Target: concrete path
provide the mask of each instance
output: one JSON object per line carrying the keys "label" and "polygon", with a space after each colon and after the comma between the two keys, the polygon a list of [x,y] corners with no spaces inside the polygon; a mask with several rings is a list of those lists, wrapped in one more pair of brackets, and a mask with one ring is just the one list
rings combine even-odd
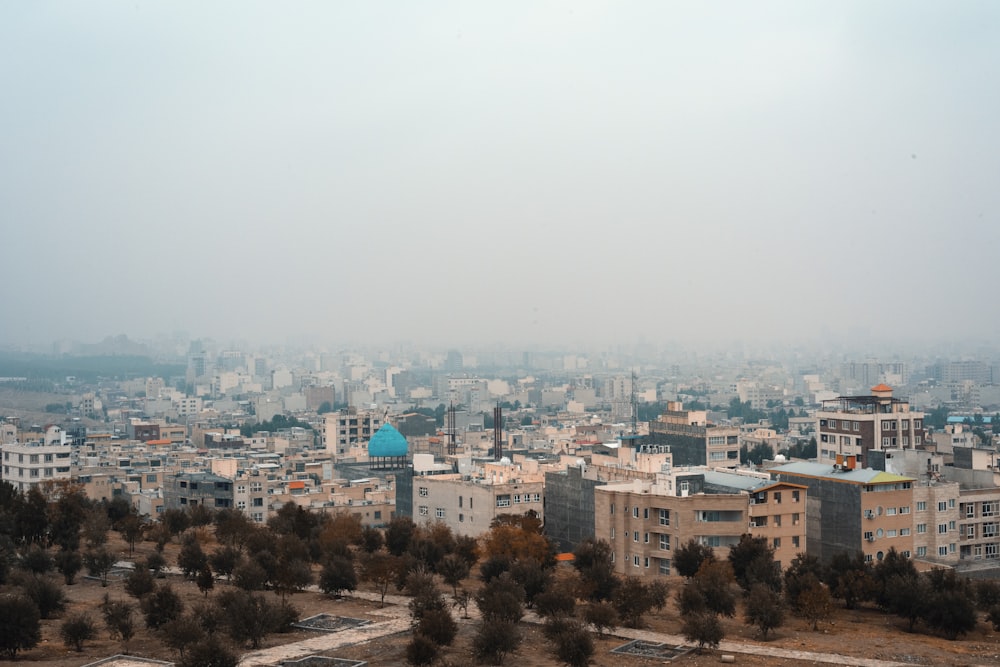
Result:
{"label": "concrete path", "polygon": [[[387,594],[384,608],[369,612],[370,615],[384,616],[387,620],[332,633],[319,633],[314,637],[297,642],[254,651],[243,655],[240,662],[241,667],[258,667],[279,665],[282,661],[295,659],[318,653],[356,645],[391,635],[410,631],[411,624],[407,597]],[[349,597],[378,601],[380,596],[365,592],[356,592]]]}

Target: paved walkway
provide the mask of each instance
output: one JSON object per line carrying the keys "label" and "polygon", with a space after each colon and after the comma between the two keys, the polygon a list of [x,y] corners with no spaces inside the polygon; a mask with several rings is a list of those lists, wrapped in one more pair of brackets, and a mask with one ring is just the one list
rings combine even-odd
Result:
{"label": "paved walkway", "polygon": [[[295,659],[322,652],[355,645],[391,635],[409,631],[411,626],[408,607],[409,597],[396,595],[385,595],[385,608],[373,611],[369,614],[385,616],[388,620],[335,633],[326,633],[302,641],[244,654],[240,663],[241,667],[261,667],[279,665],[281,661]],[[722,653],[739,653],[805,661],[821,664],[845,665],[857,667],[914,667],[914,664],[837,654],[805,651],[733,641],[722,641],[717,650]],[[666,634],[643,630],[618,627],[610,634],[628,640],[636,639],[676,646],[687,643],[683,636]],[[356,591],[349,597],[378,602],[380,597],[375,593]],[[478,610],[471,603],[468,610],[470,618],[466,619],[456,616],[456,620],[461,623],[471,623],[478,619]],[[525,614],[524,621],[534,623],[541,622],[537,615],[530,611]]]}

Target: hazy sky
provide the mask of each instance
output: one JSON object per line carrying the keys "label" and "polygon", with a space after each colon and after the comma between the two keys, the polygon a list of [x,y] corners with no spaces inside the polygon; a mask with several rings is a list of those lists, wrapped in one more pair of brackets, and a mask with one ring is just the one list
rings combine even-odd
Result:
{"label": "hazy sky", "polygon": [[414,340],[435,343],[584,341],[839,337],[996,337],[1000,330],[1000,2],[803,2],[784,3],[558,2],[8,2],[0,4],[0,307],[0,342],[101,338],[118,332],[140,337],[177,330],[224,339]]}

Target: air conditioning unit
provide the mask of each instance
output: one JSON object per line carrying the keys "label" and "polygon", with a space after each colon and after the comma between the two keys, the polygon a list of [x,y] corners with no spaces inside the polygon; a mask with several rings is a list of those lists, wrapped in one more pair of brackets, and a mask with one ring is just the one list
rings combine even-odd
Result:
{"label": "air conditioning unit", "polygon": [[875,540],[874,536],[869,536],[865,538],[868,542],[874,542]]}
{"label": "air conditioning unit", "polygon": [[873,511],[871,510],[866,510],[865,513],[865,517],[868,519],[874,519],[875,515]]}

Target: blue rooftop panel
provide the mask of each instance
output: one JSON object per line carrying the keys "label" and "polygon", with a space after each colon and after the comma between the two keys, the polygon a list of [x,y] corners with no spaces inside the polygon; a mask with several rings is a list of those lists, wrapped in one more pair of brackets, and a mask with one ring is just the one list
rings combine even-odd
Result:
{"label": "blue rooftop panel", "polygon": [[368,452],[370,457],[397,457],[406,456],[408,451],[408,444],[404,436],[389,423],[384,423],[369,441]]}

